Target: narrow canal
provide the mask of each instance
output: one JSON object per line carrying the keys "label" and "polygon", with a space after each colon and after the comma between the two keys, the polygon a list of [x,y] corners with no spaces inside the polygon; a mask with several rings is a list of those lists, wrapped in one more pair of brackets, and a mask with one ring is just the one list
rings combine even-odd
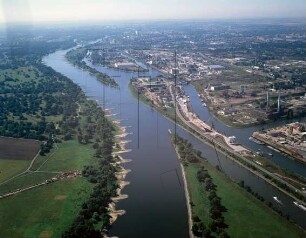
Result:
{"label": "narrow canal", "polygon": [[[249,140],[249,138],[253,133],[254,131],[258,131],[265,127],[265,129],[282,125],[287,122],[282,121],[278,121],[268,125],[259,126],[254,126],[246,128],[235,128],[229,127],[225,125],[215,117],[211,113],[207,107],[203,107],[200,99],[195,89],[192,85],[187,85],[183,87],[185,92],[190,98],[190,102],[192,106],[194,112],[203,120],[209,123],[209,124],[213,123],[215,128],[219,131],[227,135],[232,136],[236,136],[238,142],[250,148],[255,151],[262,152],[268,160],[269,159],[283,168],[285,168],[289,171],[296,173],[306,178],[306,165],[292,159],[263,145],[260,145],[254,142]],[[274,156],[269,156],[268,153],[270,153]]]}

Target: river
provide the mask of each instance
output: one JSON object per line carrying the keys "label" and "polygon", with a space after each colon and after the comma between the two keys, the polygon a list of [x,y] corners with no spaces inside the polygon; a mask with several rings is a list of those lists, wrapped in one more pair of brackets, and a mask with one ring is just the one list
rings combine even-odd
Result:
{"label": "river", "polygon": [[[168,128],[173,130],[174,124],[165,118],[159,113],[144,104],[139,103],[139,118],[138,114],[138,103],[129,90],[128,85],[130,79],[138,74],[119,71],[98,66],[93,66],[98,70],[116,78],[115,79],[120,86],[120,90],[107,87],[103,85],[87,72],[77,68],[68,63],[64,56],[67,51],[60,50],[43,58],[43,62],[57,71],[68,77],[81,87],[87,96],[109,109],[115,114],[112,118],[121,120],[121,126],[127,126],[128,135],[124,140],[131,140],[127,147],[131,152],[124,154],[124,158],[133,161],[123,166],[131,171],[125,179],[131,183],[123,189],[122,193],[128,195],[128,199],[120,201],[117,205],[117,209],[124,209],[126,214],[118,218],[110,230],[110,236],[117,236],[121,238],[136,237],[188,237],[188,229],[187,210],[179,163],[170,139]],[[293,205],[293,200],[276,189],[272,186],[219,153],[219,157],[224,172],[236,181],[244,180],[246,185],[272,203],[277,206],[272,197],[277,196],[283,203],[282,212],[289,215],[298,225],[306,228],[305,212]],[[190,133],[178,128],[178,134],[187,139],[208,158],[210,163],[217,165],[218,161],[215,150],[196,139]],[[159,75],[158,71],[151,69],[146,75],[154,76]],[[138,131],[138,117],[139,119],[139,134]]]}

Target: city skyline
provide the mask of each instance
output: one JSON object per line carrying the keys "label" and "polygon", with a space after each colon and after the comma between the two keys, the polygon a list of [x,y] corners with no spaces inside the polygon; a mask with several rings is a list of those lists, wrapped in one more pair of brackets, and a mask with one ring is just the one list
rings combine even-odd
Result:
{"label": "city skyline", "polygon": [[106,0],[99,1],[95,0],[83,1],[85,0],[64,0],[66,1],[56,0],[50,1],[26,0],[3,0],[1,5],[0,18],[0,23],[24,22],[35,23],[42,22],[65,21],[73,22],[76,21],[99,21],[142,20],[201,19],[220,19],[231,18],[235,19],[246,18],[305,18],[304,11],[306,4],[304,0],[276,0],[268,1],[258,0],[250,2],[239,0],[232,1],[226,0],[209,1],[189,0],[170,0],[166,1],[158,0],[153,1],[149,0],[142,1],[136,0],[131,0],[127,1],[119,0],[114,1]]}

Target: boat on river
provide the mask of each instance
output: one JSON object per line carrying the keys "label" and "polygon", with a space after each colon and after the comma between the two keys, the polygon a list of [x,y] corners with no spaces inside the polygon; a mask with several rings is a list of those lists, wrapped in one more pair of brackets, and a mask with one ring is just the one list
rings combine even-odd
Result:
{"label": "boat on river", "polygon": [[282,205],[282,204],[281,200],[277,199],[279,198],[275,196],[272,198],[278,203]]}
{"label": "boat on river", "polygon": [[294,202],[293,201],[294,205],[298,207],[304,211],[306,211],[306,207],[299,203],[295,201]]}

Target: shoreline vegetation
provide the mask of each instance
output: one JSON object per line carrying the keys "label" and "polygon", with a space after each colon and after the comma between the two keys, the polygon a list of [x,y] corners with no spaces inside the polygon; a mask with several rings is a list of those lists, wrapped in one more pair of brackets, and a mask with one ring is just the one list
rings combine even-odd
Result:
{"label": "shoreline vegetation", "polygon": [[[93,144],[92,146],[95,150],[95,156],[99,165],[89,165],[83,170],[82,175],[87,178],[89,182],[95,184],[89,200],[82,205],[82,209],[70,228],[63,234],[63,238],[72,238],[81,236],[96,237],[106,237],[111,224],[116,220],[119,215],[125,214],[125,210],[116,210],[116,203],[119,201],[128,197],[127,195],[121,194],[121,190],[130,183],[124,180],[129,170],[124,169],[122,164],[128,162],[121,157],[120,154],[128,152],[124,146],[129,142],[121,140],[127,135],[126,128],[117,125],[119,122],[112,122],[107,119],[106,111],[109,115],[111,110],[105,110],[105,112],[99,107],[95,101],[89,100],[94,106],[86,108],[84,114],[87,115],[86,121],[91,124],[87,128],[87,132],[92,133]],[[79,143],[86,142],[87,136],[80,130],[77,135]]]}
{"label": "shoreline vegetation", "polygon": [[101,72],[91,67],[90,67],[83,61],[87,54],[87,49],[83,48],[79,48],[71,50],[70,51],[66,53],[66,57],[69,62],[75,66],[79,67],[79,68],[88,72],[92,75],[96,77],[100,82],[106,85],[111,87],[118,88],[119,86],[115,80],[108,75]]}
{"label": "shoreline vegetation", "polygon": [[188,218],[189,234],[189,238],[195,238],[195,235],[197,234],[194,234],[193,227],[194,224],[192,220],[192,210],[191,206],[192,202],[190,196],[189,190],[186,177],[186,174],[183,163],[180,161],[182,161],[181,156],[178,150],[178,149],[174,143],[174,137],[171,133],[169,130],[169,132],[172,138],[172,144],[174,147],[175,151],[180,162],[180,166],[183,180],[184,186],[184,191],[185,195],[186,203],[188,214]]}
{"label": "shoreline vegetation", "polygon": [[189,226],[193,233],[193,237],[207,237],[211,238],[218,237],[233,237],[237,238],[258,237],[274,237],[283,238],[296,237],[305,237],[305,231],[278,215],[271,207],[269,203],[265,202],[263,203],[261,198],[252,192],[249,187],[245,186],[243,180],[238,184],[229,179],[218,167],[214,167],[202,156],[201,152],[194,150],[189,142],[178,136],[171,134],[172,142],[181,164],[181,168],[184,170],[183,177],[187,184],[186,197],[190,198],[186,200],[188,208],[192,211],[189,220],[193,222]]}
{"label": "shoreline vegetation", "polygon": [[[129,142],[122,140],[127,134],[123,128],[108,119],[106,113],[98,105],[96,101],[87,98],[81,88],[70,79],[55,71],[41,62],[41,53],[50,54],[50,49],[46,46],[32,51],[33,56],[19,60],[19,55],[10,54],[11,60],[15,60],[16,69],[10,69],[0,72],[0,97],[11,101],[2,106],[3,112],[0,118],[0,132],[1,138],[22,138],[26,144],[28,139],[32,139],[42,141],[39,152],[34,159],[24,161],[13,159],[0,160],[2,166],[16,164],[16,170],[1,174],[6,183],[0,185],[0,194],[6,194],[16,191],[11,196],[1,199],[0,208],[3,213],[0,218],[0,236],[13,238],[22,237],[62,237],[66,238],[87,237],[95,237],[100,238],[107,235],[108,230],[116,216],[124,213],[116,210],[112,203],[127,197],[120,192],[129,183],[121,178],[129,172],[121,164],[127,162],[119,155],[129,151],[124,146]],[[96,75],[95,72],[89,71],[109,86],[117,87],[114,80],[103,74]],[[5,96],[12,93],[19,94],[19,98]],[[26,171],[22,172],[24,167]],[[26,202],[27,206],[23,207]]]}
{"label": "shoreline vegetation", "polygon": [[[205,143],[215,148],[222,153],[229,159],[230,159],[254,174],[267,182],[273,186],[297,201],[302,204],[305,204],[305,197],[300,193],[295,191],[296,188],[294,189],[290,187],[285,183],[281,182],[281,177],[277,176],[271,177],[272,172],[269,171],[268,174],[264,173],[260,170],[257,169],[259,165],[255,164],[251,164],[247,159],[242,159],[236,156],[233,152],[229,152],[226,146],[221,146],[222,143],[217,143],[217,141],[212,138],[208,138],[200,134],[199,132],[185,124],[184,122],[177,117],[177,125],[183,129],[189,132],[204,143]],[[154,104],[142,94],[140,93],[139,99],[144,103],[149,106],[150,106],[156,110],[161,113],[168,119],[174,122],[174,113],[175,113],[173,108],[164,110]],[[266,163],[269,163],[269,167],[273,166],[277,169],[281,169],[278,173],[281,171],[287,177],[291,177],[294,179],[300,178],[288,172],[275,165],[274,163],[268,161],[260,160]],[[138,98],[137,97],[138,92],[130,82],[129,87],[134,97]],[[172,113],[168,112],[172,109]]]}

